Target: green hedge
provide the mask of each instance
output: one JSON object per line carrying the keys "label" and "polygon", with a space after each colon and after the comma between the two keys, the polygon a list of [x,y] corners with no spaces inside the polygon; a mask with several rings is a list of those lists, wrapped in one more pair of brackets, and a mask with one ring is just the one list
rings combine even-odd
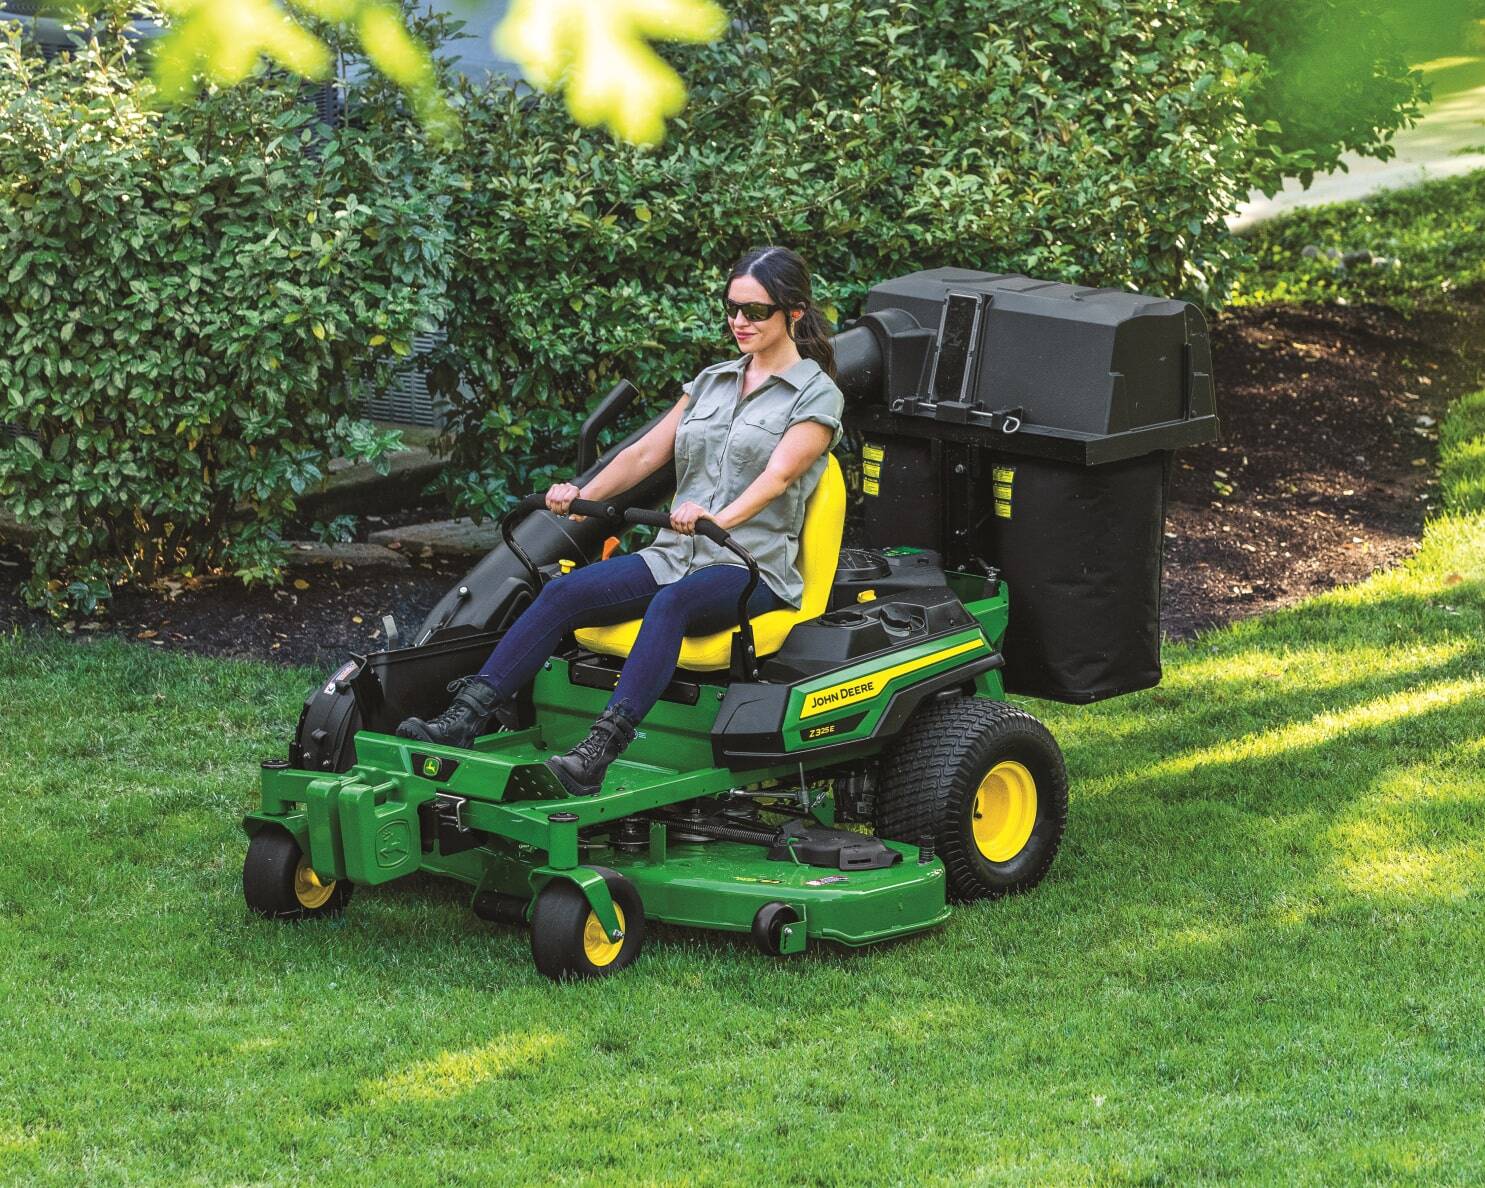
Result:
{"label": "green hedge", "polygon": [[396,440],[359,419],[357,393],[446,314],[448,180],[409,135],[349,132],[318,140],[299,83],[267,77],[162,114],[117,40],[46,65],[23,52],[9,24],[0,49],[0,418],[27,433],[0,441],[0,501],[22,521],[42,525],[30,595],[40,603],[88,605],[116,582],[224,566],[249,579],[276,575],[281,551],[278,536],[300,493],[317,483],[332,455],[378,459]]}
{"label": "green hedge", "polygon": [[688,104],[658,151],[636,150],[573,127],[560,100],[463,88],[466,141],[456,158],[464,180],[453,209],[461,266],[452,278],[450,338],[441,385],[455,401],[452,440],[458,463],[449,480],[459,508],[492,513],[513,487],[527,488],[570,466],[569,424],[593,396],[620,377],[632,379],[658,408],[699,367],[733,351],[717,306],[718,286],[732,260],[750,245],[775,241],[801,249],[818,273],[818,291],[842,316],[854,311],[867,287],[896,273],[948,264],[1212,298],[1224,291],[1238,254],[1222,222],[1246,190],[1255,134],[1240,105],[1262,64],[1212,31],[1209,6],[1184,0],[933,0],[865,6],[850,0],[803,3],[729,0],[733,30],[713,46],[665,49],[691,88]]}
{"label": "green hedge", "polygon": [[[48,531],[36,551],[35,597],[85,601],[116,581],[225,565],[247,578],[275,576],[283,521],[332,452],[375,457],[388,443],[356,419],[354,398],[422,328],[447,327],[432,380],[452,402],[446,491],[456,509],[486,515],[572,466],[574,426],[594,397],[621,377],[637,383],[655,412],[698,367],[732,352],[716,302],[725,267],[749,245],[782,241],[807,254],[828,311],[849,317],[871,284],[904,271],[950,264],[1221,301],[1246,251],[1222,222],[1274,156],[1273,133],[1244,111],[1275,78],[1262,58],[1233,40],[1232,6],[1215,0],[925,0],[864,6],[845,0],[729,0],[732,30],[714,45],[662,48],[687,80],[691,98],[658,150],[633,149],[573,126],[560,99],[453,83],[465,134],[457,146],[427,147],[394,88],[376,81],[351,89],[348,127],[316,141],[295,86],[265,77],[162,115],[113,47],[44,69],[7,42],[0,68],[0,321],[9,348],[0,364],[0,417],[36,434],[0,447],[0,502]],[[413,24],[432,43],[449,38],[456,22],[426,15]]]}

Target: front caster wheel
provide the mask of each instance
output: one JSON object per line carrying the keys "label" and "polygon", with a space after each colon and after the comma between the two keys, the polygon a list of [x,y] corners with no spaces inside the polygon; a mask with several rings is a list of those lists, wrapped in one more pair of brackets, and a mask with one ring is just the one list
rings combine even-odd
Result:
{"label": "front caster wheel", "polygon": [[641,899],[633,884],[615,871],[603,870],[622,934],[618,940],[608,937],[580,887],[564,878],[553,879],[537,896],[531,918],[531,942],[535,966],[546,977],[559,981],[608,976],[628,966],[640,955],[645,935],[645,919]]}
{"label": "front caster wheel", "polygon": [[335,916],[342,912],[353,891],[353,884],[345,880],[322,881],[292,835],[278,827],[264,827],[250,841],[243,868],[243,890],[248,907],[263,917],[291,920]]}

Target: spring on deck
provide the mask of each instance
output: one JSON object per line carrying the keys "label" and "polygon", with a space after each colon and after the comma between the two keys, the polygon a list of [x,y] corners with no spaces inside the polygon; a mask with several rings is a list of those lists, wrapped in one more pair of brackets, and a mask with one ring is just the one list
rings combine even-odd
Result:
{"label": "spring on deck", "polygon": [[755,845],[770,846],[774,843],[777,831],[752,830],[737,826],[673,817],[661,817],[656,820],[679,830],[714,839]]}

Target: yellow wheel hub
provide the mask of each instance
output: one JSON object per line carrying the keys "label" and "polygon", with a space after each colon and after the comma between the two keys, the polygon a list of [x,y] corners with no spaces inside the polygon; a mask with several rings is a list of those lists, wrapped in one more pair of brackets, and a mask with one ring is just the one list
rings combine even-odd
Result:
{"label": "yellow wheel hub", "polygon": [[1019,762],[1006,760],[995,765],[985,776],[976,792],[972,812],[972,826],[975,843],[982,856],[992,862],[1005,862],[1016,856],[1029,840],[1037,815],[1037,793],[1035,779],[1027,768]]}
{"label": "yellow wheel hub", "polygon": [[323,884],[310,864],[307,856],[301,856],[294,873],[294,892],[297,900],[304,909],[313,910],[322,907],[330,898],[334,892],[336,879]]}
{"label": "yellow wheel hub", "polygon": [[[612,963],[618,956],[624,944],[623,938],[617,941],[610,941],[595,913],[590,910],[583,930],[582,939],[584,953],[588,961],[596,967],[603,967]],[[614,909],[620,930],[625,930],[626,926],[623,910],[616,902]]]}

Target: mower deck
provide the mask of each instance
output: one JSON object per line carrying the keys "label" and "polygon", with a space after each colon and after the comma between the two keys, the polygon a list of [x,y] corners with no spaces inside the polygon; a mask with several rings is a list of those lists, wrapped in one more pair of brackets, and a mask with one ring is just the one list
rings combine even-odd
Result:
{"label": "mower deck", "polygon": [[764,905],[778,901],[794,909],[804,928],[793,947],[786,942],[783,953],[803,950],[804,936],[858,947],[917,932],[942,923],[948,918],[943,864],[935,858],[919,863],[917,848],[895,843],[887,844],[905,856],[898,864],[883,869],[842,871],[767,859],[760,847],[723,841],[669,844],[658,863],[648,852],[640,855],[611,854],[596,859],[632,880],[641,893],[647,915],[666,923],[747,933]]}
{"label": "mower deck", "polygon": [[[888,843],[903,858],[887,868],[845,870],[808,864],[790,855],[771,858],[765,845],[727,840],[697,840],[676,820],[634,819],[639,842],[618,846],[581,838],[580,830],[726,792],[740,783],[737,774],[716,766],[670,768],[653,761],[657,754],[695,749],[656,730],[649,743],[613,763],[602,794],[569,798],[544,762],[556,745],[550,727],[484,736],[468,751],[364,731],[356,736],[358,763],[346,773],[320,774],[269,762],[262,771],[262,807],[244,820],[249,832],[273,825],[292,833],[320,879],[376,886],[424,869],[474,886],[476,897],[507,897],[525,904],[551,879],[565,878],[580,886],[606,930],[616,926],[602,871],[617,871],[634,882],[648,918],[676,924],[747,933],[767,904],[787,909],[776,940],[782,952],[800,952],[810,937],[860,946],[932,927],[948,918],[943,863],[908,844]],[[749,771],[745,784],[796,781],[800,770],[795,765]]]}

